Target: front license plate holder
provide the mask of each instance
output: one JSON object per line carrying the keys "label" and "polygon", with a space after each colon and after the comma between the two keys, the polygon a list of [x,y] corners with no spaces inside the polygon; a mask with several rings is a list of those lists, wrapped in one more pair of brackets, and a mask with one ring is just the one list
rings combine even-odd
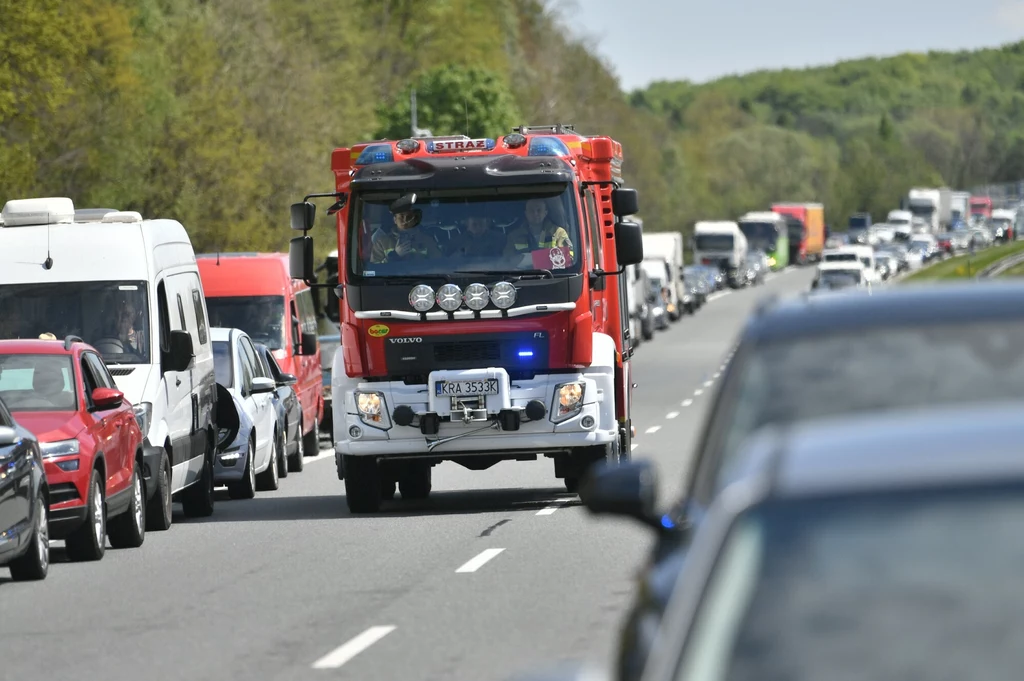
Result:
{"label": "front license plate holder", "polygon": [[450,397],[473,397],[495,395],[500,394],[500,384],[498,378],[485,378],[481,379],[457,380],[435,380],[435,397],[441,398]]}

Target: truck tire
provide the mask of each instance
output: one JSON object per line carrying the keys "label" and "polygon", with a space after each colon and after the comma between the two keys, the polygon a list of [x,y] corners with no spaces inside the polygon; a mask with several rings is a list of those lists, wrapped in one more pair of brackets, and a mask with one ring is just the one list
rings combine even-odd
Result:
{"label": "truck tire", "polygon": [[346,498],[347,506],[352,514],[373,513],[379,511],[381,502],[381,474],[376,457],[344,455]]}

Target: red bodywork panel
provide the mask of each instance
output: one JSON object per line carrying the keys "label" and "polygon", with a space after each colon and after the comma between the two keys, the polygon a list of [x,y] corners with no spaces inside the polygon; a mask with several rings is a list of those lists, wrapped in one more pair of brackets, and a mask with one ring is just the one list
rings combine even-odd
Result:
{"label": "red bodywork panel", "polygon": [[972,196],[969,200],[969,209],[970,215],[980,215],[990,219],[992,210],[992,201],[990,197],[978,196]]}
{"label": "red bodywork panel", "polygon": [[[566,145],[571,154],[561,157],[573,170],[578,200],[579,252],[584,261],[582,290],[574,309],[518,318],[458,321],[407,321],[357,318],[344,299],[340,300],[341,344],[346,374],[351,377],[381,377],[389,374],[385,363],[384,338],[376,335],[382,333],[388,336],[456,336],[469,333],[507,333],[545,331],[549,337],[548,369],[583,369],[593,361],[593,333],[605,333],[615,341],[616,362],[622,376],[623,331],[620,310],[619,276],[605,275],[603,288],[592,289],[591,271],[596,269],[613,272],[619,269],[616,253],[614,217],[611,202],[612,188],[621,185],[622,147],[609,137],[590,137],[572,133],[526,133],[527,143],[509,145],[510,136],[496,139],[491,150],[480,144],[463,143],[456,153],[463,156],[528,156],[530,136],[556,138]],[[396,162],[419,158],[435,158],[443,154],[428,151],[426,141],[421,141],[416,150],[406,153],[399,149],[396,141],[376,141],[333,150],[331,164],[336,181],[336,192],[349,194],[351,178],[359,168],[354,163],[369,145],[389,144]],[[348,223],[351,200],[337,214],[339,282],[347,284],[349,265]],[[628,412],[626,383],[624,378],[617,390],[616,408],[620,419],[625,419]],[[592,205],[595,211],[594,220],[599,226],[601,244],[598,250],[592,242],[589,216]],[[585,191],[594,193],[592,203],[580,194],[581,184],[593,182]],[[434,142],[435,149],[455,142]],[[595,263],[595,251],[601,255]]]}

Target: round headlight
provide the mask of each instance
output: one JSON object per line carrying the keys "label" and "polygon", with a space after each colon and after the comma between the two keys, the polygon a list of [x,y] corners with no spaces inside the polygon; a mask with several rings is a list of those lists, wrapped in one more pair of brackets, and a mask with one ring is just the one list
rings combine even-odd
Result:
{"label": "round headlight", "polygon": [[453,312],[459,309],[462,304],[462,291],[457,285],[450,283],[444,285],[437,291],[436,298],[437,303],[445,312]]}
{"label": "round headlight", "polygon": [[413,288],[410,293],[408,298],[410,306],[418,312],[428,312],[434,305],[434,291],[429,285],[421,284]]}
{"label": "round headlight", "polygon": [[495,284],[491,291],[490,297],[492,302],[500,309],[508,309],[514,304],[516,297],[516,289],[511,283],[502,281]]}
{"label": "round headlight", "polygon": [[478,283],[472,283],[464,290],[464,300],[467,306],[472,310],[476,311],[481,310],[486,307],[489,301],[489,290],[484,284]]}

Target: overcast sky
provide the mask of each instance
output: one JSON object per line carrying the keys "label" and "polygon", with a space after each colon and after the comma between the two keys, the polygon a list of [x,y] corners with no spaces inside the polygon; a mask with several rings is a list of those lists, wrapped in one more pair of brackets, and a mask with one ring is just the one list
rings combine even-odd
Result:
{"label": "overcast sky", "polygon": [[611,64],[626,91],[645,86],[653,81],[686,79],[700,83],[724,75],[764,69],[817,65],[866,56],[886,56],[908,51],[953,50],[995,46],[1024,39],[1024,0],[849,0],[551,0],[556,4],[569,4],[566,19],[576,31],[596,38],[598,52]]}

